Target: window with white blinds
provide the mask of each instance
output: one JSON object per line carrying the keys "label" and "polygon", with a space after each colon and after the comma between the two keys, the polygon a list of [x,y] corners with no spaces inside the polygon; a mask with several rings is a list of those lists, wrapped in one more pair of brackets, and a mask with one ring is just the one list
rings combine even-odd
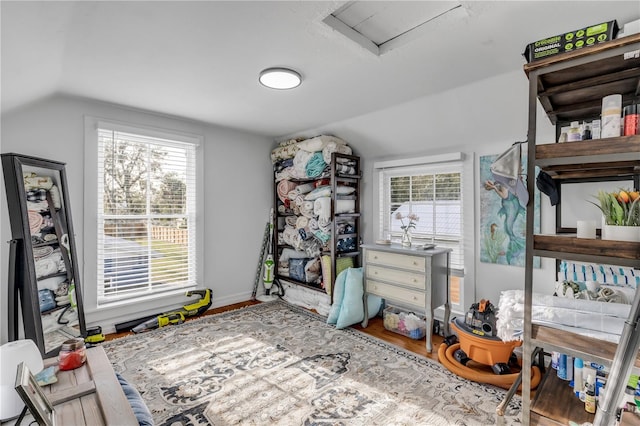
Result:
{"label": "window with white blinds", "polygon": [[414,244],[433,243],[453,250],[450,258],[452,271],[452,275],[464,276],[463,206],[463,169],[461,161],[442,164],[426,164],[387,168],[379,171],[379,209],[379,235],[381,239],[390,239],[394,242],[401,242],[402,227],[408,224],[407,216],[411,214],[419,217],[412,232],[412,240]]}
{"label": "window with white blinds", "polygon": [[98,128],[98,157],[97,280],[97,301],[99,306],[196,286],[196,144],[162,137],[124,132],[103,125]]}

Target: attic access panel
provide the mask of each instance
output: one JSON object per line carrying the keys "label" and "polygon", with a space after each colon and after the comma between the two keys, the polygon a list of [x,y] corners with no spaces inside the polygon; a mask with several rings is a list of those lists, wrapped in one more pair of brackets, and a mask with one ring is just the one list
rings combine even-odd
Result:
{"label": "attic access panel", "polygon": [[378,56],[387,52],[427,33],[432,27],[430,23],[443,16],[461,12],[465,10],[459,1],[455,0],[437,1],[350,1],[326,17],[323,22],[329,26]]}

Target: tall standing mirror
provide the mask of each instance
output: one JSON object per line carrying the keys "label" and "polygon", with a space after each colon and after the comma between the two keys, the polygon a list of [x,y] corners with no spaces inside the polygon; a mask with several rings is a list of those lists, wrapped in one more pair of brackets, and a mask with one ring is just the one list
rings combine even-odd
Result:
{"label": "tall standing mirror", "polygon": [[65,163],[12,153],[1,154],[12,235],[9,264],[9,319],[9,340],[19,339],[19,305],[25,337],[34,340],[44,357],[56,356],[63,342],[71,338],[84,336],[86,332],[80,279],[65,170]]}

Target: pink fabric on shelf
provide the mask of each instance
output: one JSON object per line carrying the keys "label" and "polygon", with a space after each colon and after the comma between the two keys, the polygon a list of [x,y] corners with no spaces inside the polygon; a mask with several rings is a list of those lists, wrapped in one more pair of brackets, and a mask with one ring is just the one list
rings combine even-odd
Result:
{"label": "pink fabric on shelf", "polygon": [[277,192],[279,199],[283,202],[288,199],[288,195],[292,190],[296,188],[297,184],[294,183],[288,180],[282,180],[278,183],[277,188]]}

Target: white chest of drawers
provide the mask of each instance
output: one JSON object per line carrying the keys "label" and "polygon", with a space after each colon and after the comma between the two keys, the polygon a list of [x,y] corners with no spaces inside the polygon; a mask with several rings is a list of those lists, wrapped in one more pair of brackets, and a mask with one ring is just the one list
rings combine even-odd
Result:
{"label": "white chest of drawers", "polygon": [[[445,335],[448,335],[448,328],[450,312],[449,297],[449,255],[452,249],[437,248],[429,250],[424,250],[417,248],[405,248],[398,244],[389,245],[365,244],[363,248],[364,267],[364,282],[365,294],[373,294],[381,297],[387,301],[392,301],[402,306],[424,309],[426,320],[426,348],[428,352],[432,352],[432,344],[431,337],[434,319],[434,309],[439,306],[444,305],[445,315],[444,319]],[[368,323],[367,315],[361,326],[366,327]],[[367,297],[363,297],[366,306]]]}

